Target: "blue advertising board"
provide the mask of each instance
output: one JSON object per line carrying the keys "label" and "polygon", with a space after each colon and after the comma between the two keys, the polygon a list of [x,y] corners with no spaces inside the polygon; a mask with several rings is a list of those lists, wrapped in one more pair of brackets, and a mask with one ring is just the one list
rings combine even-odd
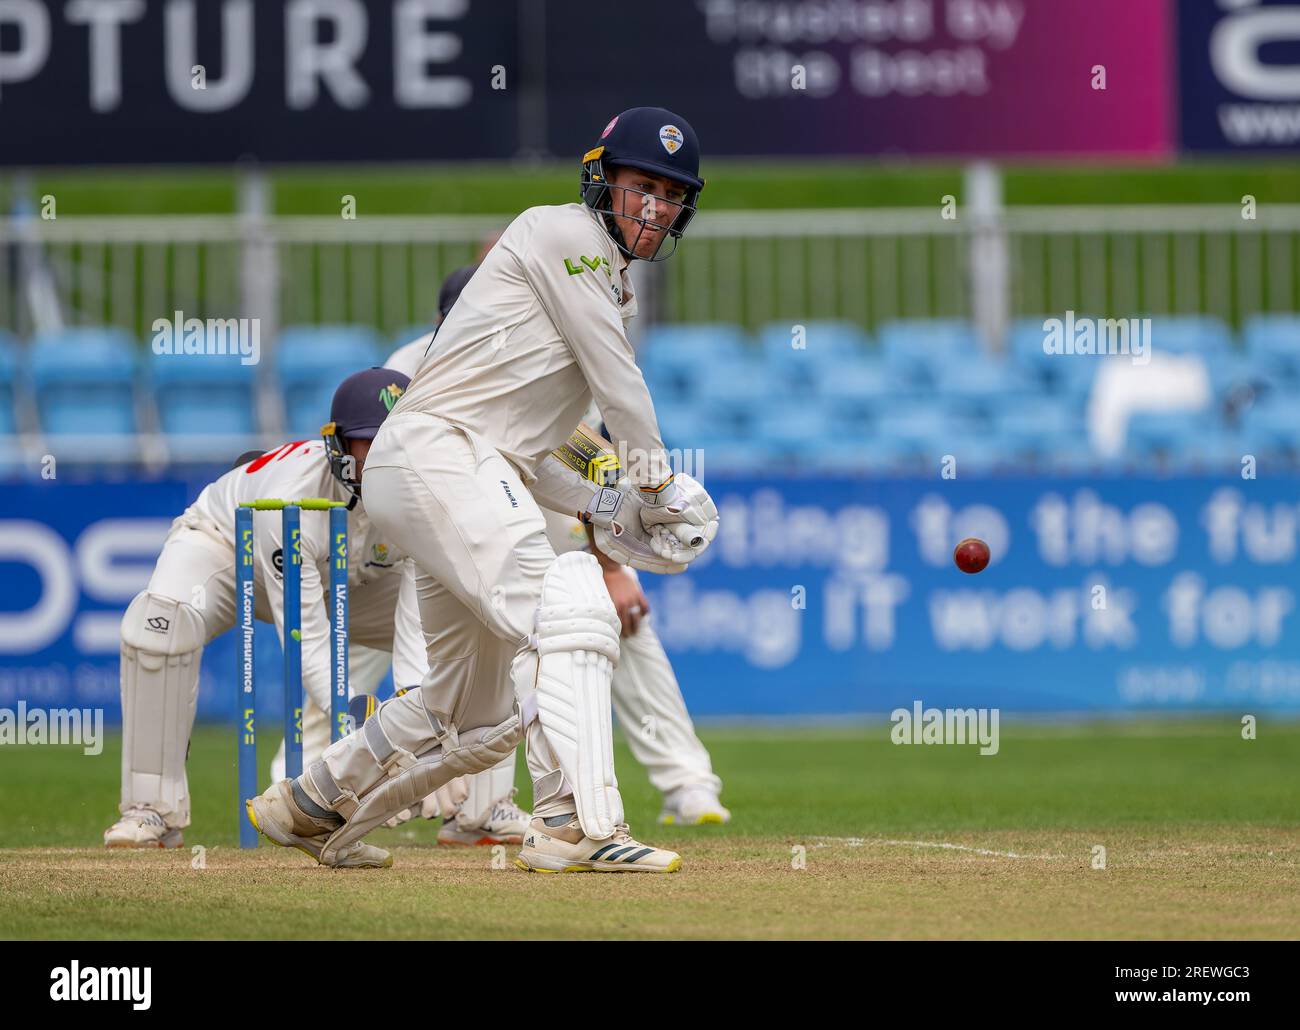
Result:
{"label": "blue advertising board", "polygon": [[1194,152],[1246,153],[1293,152],[1300,146],[1300,5],[1290,0],[1240,0],[1230,3],[1219,0],[1189,0],[1176,6],[1181,149]]}
{"label": "blue advertising board", "polygon": [[[1100,714],[1139,710],[1300,710],[1300,613],[1296,608],[1300,485],[1296,478],[1052,479],[765,479],[709,477],[723,520],[716,543],[688,574],[642,580],[691,709],[700,715],[783,716],[885,712],[921,699],[926,705],[996,707],[1011,712]],[[171,518],[196,494],[202,483],[48,483],[11,484],[0,524],[0,705],[103,706],[108,722],[117,718],[117,623],[128,602],[145,585]],[[227,633],[204,655],[199,710],[200,719],[233,718],[233,638]],[[268,625],[258,638],[259,712],[274,719],[281,691],[279,647]],[[969,535],[988,540],[994,560],[977,576],[964,575],[951,562],[953,543]]]}

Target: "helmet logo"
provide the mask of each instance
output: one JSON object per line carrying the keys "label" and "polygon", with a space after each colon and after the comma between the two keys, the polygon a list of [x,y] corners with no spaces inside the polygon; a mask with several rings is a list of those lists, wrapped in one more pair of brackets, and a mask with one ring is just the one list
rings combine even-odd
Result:
{"label": "helmet logo", "polygon": [[382,389],[379,394],[379,400],[384,404],[386,411],[391,412],[398,399],[401,397],[404,391],[399,385],[393,383]]}
{"label": "helmet logo", "polygon": [[615,117],[611,119],[601,134],[600,138],[605,139],[614,128],[618,120],[619,116],[616,115]]}
{"label": "helmet logo", "polygon": [[684,135],[678,127],[669,124],[661,127],[659,131],[659,139],[666,151],[671,155],[676,153],[684,143]]}

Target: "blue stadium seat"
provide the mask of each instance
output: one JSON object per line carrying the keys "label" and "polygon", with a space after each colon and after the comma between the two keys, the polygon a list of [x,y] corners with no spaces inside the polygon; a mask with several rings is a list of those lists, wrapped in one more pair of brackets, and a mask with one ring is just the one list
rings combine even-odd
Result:
{"label": "blue stadium seat", "polygon": [[781,385],[775,372],[764,363],[751,357],[742,357],[722,360],[702,366],[697,371],[698,389],[693,402],[718,420],[720,429],[732,429],[748,425],[768,407],[773,388]]}
{"label": "blue stadium seat", "polygon": [[933,403],[933,395],[927,392],[920,395],[915,387],[898,384],[891,369],[878,359],[871,359],[838,368],[824,367],[819,370],[814,390],[814,400],[800,403],[814,403],[824,407],[833,421],[837,434],[848,435],[874,434],[877,413],[881,406],[915,398],[918,403]]}
{"label": "blue stadium seat", "polygon": [[369,328],[353,326],[295,326],[282,329],[275,347],[275,367],[283,385],[293,387],[308,383],[319,383],[323,377],[332,381],[335,385],[349,374],[375,365],[388,354],[381,354],[375,334]]}
{"label": "blue stadium seat", "polygon": [[19,362],[19,351],[16,339],[8,332],[0,329],[0,435],[14,434],[17,430],[17,422],[15,412],[17,377]]}
{"label": "blue stadium seat", "polygon": [[995,414],[995,432],[1003,450],[1014,463],[1028,462],[1033,466],[1080,462],[1089,453],[1090,447],[1081,410],[1063,398],[1033,398],[998,410]]}
{"label": "blue stadium seat", "polygon": [[378,365],[389,353],[382,352],[375,334],[368,328],[353,326],[296,326],[283,329],[275,345],[274,362],[284,399],[287,427],[296,438],[313,438],[318,435],[320,425],[328,420],[329,402],[339,383],[353,373]]}
{"label": "blue stadium seat", "polygon": [[817,369],[814,388],[816,397],[833,403],[844,402],[851,405],[868,405],[875,400],[896,395],[896,384],[889,369],[880,359],[868,358],[845,362],[841,364],[829,363],[822,364]]}
{"label": "blue stadium seat", "polygon": [[1208,316],[1157,316],[1152,318],[1151,335],[1151,346],[1154,351],[1182,354],[1191,353],[1205,354],[1228,351],[1231,346],[1231,335],[1227,327],[1221,320]]}
{"label": "blue stadium seat", "polygon": [[1242,434],[1248,448],[1253,452],[1272,455],[1283,454],[1294,456],[1300,455],[1300,423],[1297,419],[1295,406],[1274,395],[1248,408],[1242,416]]}
{"label": "blue stadium seat", "polygon": [[1213,469],[1232,472],[1240,476],[1242,459],[1248,452],[1245,439],[1241,434],[1223,426],[1213,426],[1202,430],[1189,464],[1194,470]]}
{"label": "blue stadium seat", "polygon": [[1053,394],[1077,398],[1087,394],[1103,358],[1097,355],[1048,353],[1043,350],[1047,333],[1042,326],[1049,316],[1015,319],[1009,328],[1007,339],[1008,356],[1014,365],[1018,367],[1028,385],[1040,387]]}
{"label": "blue stadium seat", "polygon": [[1236,349],[1232,350],[1203,355],[1202,358],[1215,393],[1219,394],[1237,387],[1258,383],[1262,384],[1271,373],[1265,361],[1253,355]]}
{"label": "blue stadium seat", "polygon": [[741,359],[752,353],[741,327],[728,323],[698,324],[670,324],[651,327],[643,336],[638,349],[637,361],[647,375],[680,396],[692,396],[700,377],[708,372],[710,364]]}
{"label": "blue stadium seat", "polygon": [[1172,467],[1178,471],[1190,473],[1209,471],[1240,474],[1242,457],[1250,451],[1242,434],[1216,423],[1201,423],[1192,434],[1182,440],[1173,455]]}
{"label": "blue stadium seat", "polygon": [[69,435],[93,435],[103,439],[128,436],[136,432],[135,386],[138,366],[137,345],[125,331],[109,328],[79,329],[38,334],[29,346],[28,375],[39,402],[37,406],[43,430],[52,436]]}
{"label": "blue stadium seat", "polygon": [[956,419],[935,404],[920,404],[905,400],[892,400],[879,406],[875,414],[874,441],[885,453],[907,457],[910,463],[937,461],[940,456],[950,453],[966,434],[969,427],[965,421]]}
{"label": "blue stadium seat", "polygon": [[717,431],[716,420],[711,420],[696,402],[654,399],[654,405],[662,436],[667,447],[672,448],[692,447],[700,445],[698,441],[703,437]]}
{"label": "blue stadium seat", "polygon": [[702,452],[702,467],[695,470],[708,476],[718,472],[735,474],[758,473],[771,467],[772,457],[762,445],[750,439],[737,436],[705,437],[702,442],[694,445],[700,447]]}
{"label": "blue stadium seat", "polygon": [[[806,323],[778,322],[769,323],[760,331],[759,344],[765,362],[779,374],[784,382],[797,391],[810,389],[829,369],[839,369],[859,363],[876,355],[863,329],[852,323],[836,321],[811,321]],[[797,323],[803,327],[802,339],[796,339],[794,327]],[[795,342],[803,344],[796,349]]]}
{"label": "blue stadium seat", "polygon": [[1253,316],[1244,323],[1241,336],[1245,352],[1270,373],[1282,376],[1294,383],[1300,383],[1300,314],[1267,314]]}
{"label": "blue stadium seat", "polygon": [[956,460],[958,477],[969,473],[986,474],[1002,470],[1014,463],[1014,456],[1006,447],[1002,439],[994,433],[980,432],[972,432],[962,436],[947,453],[951,453]]}
{"label": "blue stadium seat", "polygon": [[780,461],[819,458],[822,452],[835,446],[830,420],[823,406],[802,404],[767,407],[753,420],[758,442]]}
{"label": "blue stadium seat", "polygon": [[985,420],[990,419],[998,408],[1018,403],[1025,398],[1041,395],[1044,388],[1019,365],[1007,360],[976,354],[969,357],[945,362],[936,367],[937,379],[935,386],[941,403],[950,410],[978,417]]}
{"label": "blue stadium seat", "polygon": [[145,364],[159,416],[159,425],[174,453],[196,453],[207,450],[200,441],[189,441],[186,437],[229,437],[249,436],[256,431],[256,365],[240,363],[238,356],[156,354]]}
{"label": "blue stadium seat", "polygon": [[879,477],[914,470],[918,460],[915,450],[903,442],[890,438],[881,438],[873,433],[856,432],[841,435],[814,455],[803,457],[801,467],[825,475],[864,475]]}
{"label": "blue stadium seat", "polygon": [[[286,394],[285,431],[292,440],[311,440],[319,437],[321,426],[328,421],[333,395],[337,387],[337,382],[332,385],[323,382],[292,391]],[[337,381],[341,381],[347,374],[337,376]]]}
{"label": "blue stadium seat", "polygon": [[898,370],[905,380],[918,384],[931,385],[938,379],[938,367],[948,361],[981,355],[985,351],[973,326],[964,321],[935,319],[910,319],[884,323],[877,330],[881,353],[888,365]]}
{"label": "blue stadium seat", "polygon": [[1026,369],[1037,371],[1049,365],[1060,356],[1044,352],[1044,343],[1047,334],[1042,325],[1049,316],[1034,316],[1014,319],[1007,329],[1006,350],[1009,358]]}
{"label": "blue stadium seat", "polygon": [[1187,450],[1189,445],[1202,436],[1204,427],[1214,416],[1212,412],[1152,412],[1148,411],[1133,414],[1128,420],[1125,447],[1130,454],[1139,457],[1154,453],[1170,456],[1183,455]]}
{"label": "blue stadium seat", "polygon": [[688,403],[695,394],[694,384],[688,389],[679,377],[667,374],[661,369],[643,369],[644,377],[653,401],[656,406],[661,404]]}

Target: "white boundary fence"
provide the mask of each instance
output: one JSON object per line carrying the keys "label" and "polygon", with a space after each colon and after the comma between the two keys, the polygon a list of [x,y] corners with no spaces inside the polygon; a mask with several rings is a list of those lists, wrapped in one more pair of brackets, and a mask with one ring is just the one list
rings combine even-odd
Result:
{"label": "white boundary fence", "polygon": [[[731,321],[755,328],[770,321],[848,319],[870,329],[889,319],[916,317],[972,318],[996,348],[1010,319],[1074,311],[1113,316],[1205,313],[1236,325],[1256,312],[1300,310],[1300,205],[1263,205],[1251,220],[1235,205],[1038,207],[1000,208],[993,202],[982,211],[958,208],[956,218],[944,219],[939,208],[702,212],[671,261],[636,268],[643,316],[638,323]],[[259,317],[265,356],[273,351],[277,328],[293,324],[367,323],[391,339],[432,322],[441,278],[471,260],[508,219],[499,216],[317,218],[252,215],[193,217],[0,218],[0,326],[25,337],[53,323],[119,325],[146,339],[153,321],[182,310],[187,318]],[[141,453],[164,455],[156,443]]]}
{"label": "white boundary fence", "polygon": [[[972,316],[972,295],[988,274],[989,240],[1006,247],[1005,293],[996,306],[1008,317],[1056,313],[1068,308],[1111,315],[1206,313],[1236,324],[1254,312],[1300,310],[1300,208],[1299,204],[1262,207],[1256,220],[1243,219],[1236,205],[1008,208],[977,228],[967,216],[945,221],[937,209],[871,209],[700,213],[677,254],[666,263],[636,268],[656,295],[646,321],[734,321],[752,327],[774,320],[844,318],[870,328],[891,318]],[[508,222],[499,216],[326,218],[182,217],[0,218],[0,326],[29,336],[41,314],[30,280],[36,269],[46,274],[65,318],[72,324],[115,324],[144,333],[153,320],[179,309],[195,317],[261,317],[265,340],[286,324],[360,323],[391,334],[430,321],[442,276],[475,258],[483,243]]]}

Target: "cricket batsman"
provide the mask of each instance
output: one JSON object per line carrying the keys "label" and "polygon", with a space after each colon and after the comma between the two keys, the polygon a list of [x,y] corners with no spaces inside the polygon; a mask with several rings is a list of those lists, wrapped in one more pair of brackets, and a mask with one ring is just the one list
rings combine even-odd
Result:
{"label": "cricket batsman", "polygon": [[[320,440],[291,442],[230,471],[209,485],[172,525],[148,585],[130,604],[122,620],[120,681],[123,718],[123,742],[120,817],[103,835],[107,848],[178,848],[191,815],[185,761],[196,709],[200,662],[205,644],[235,625],[235,511],[240,502],[269,497],[322,497],[350,503],[350,640],[393,651],[404,557],[368,519],[361,503],[361,480],[373,436],[409,383],[406,375],[376,367],[347,377],[333,396],[330,421]],[[330,628],[326,600],[330,544],[325,513],[302,513],[302,663],[304,691],[323,712],[330,709]],[[257,511],[255,519],[255,615],[260,621],[273,622],[283,644],[282,542],[280,513]],[[340,864],[382,864],[387,854],[363,845],[341,856]],[[414,606],[397,650],[408,654],[422,645]]]}
{"label": "cricket batsman", "polygon": [[[612,679],[612,704],[634,758],[646,769],[652,784],[663,796],[660,824],[688,826],[730,822],[730,812],[720,801],[721,780],[713,771],[708,751],[697,736],[670,661],[649,617],[649,605],[634,570],[613,560],[594,546],[592,529],[575,518],[543,509],[548,537],[557,554],[584,549],[594,554],[620,621],[620,658]],[[485,844],[498,842],[502,812],[510,813],[515,763],[512,756],[493,769],[465,778],[466,799],[439,832],[439,842],[462,843],[475,833]],[[436,331],[414,340],[395,351],[383,364],[414,378],[423,359],[437,353],[432,349]],[[440,288],[438,301],[440,326],[478,266],[465,266],[450,273]],[[584,421],[594,425],[602,420],[594,410],[588,410]],[[438,807],[426,801],[426,810]],[[611,468],[607,460],[601,471]]]}
{"label": "cricket batsman", "polygon": [[[619,657],[620,622],[593,555],[576,551],[557,556],[547,536],[542,508],[580,515],[593,525],[597,548],[621,563],[655,572],[680,572],[706,548],[717,531],[717,508],[699,483],[670,469],[649,395],[625,333],[636,304],[627,270],[630,260],[662,260],[674,251],[694,214],[700,189],[698,139],[685,119],[661,108],[636,108],[615,116],[582,161],[581,204],[532,208],[520,215],[490,250],[439,330],[438,361],[427,361],[374,440],[367,464],[367,512],[394,547],[415,561],[417,598],[430,668],[420,689],[386,700],[358,731],[333,744],[298,779],[281,781],[248,803],[251,820],[271,841],[312,853],[325,866],[349,865],[367,832],[451,779],[499,764],[523,738],[534,789],[534,813],[516,864],[527,870],[674,872],[681,857],[631,837],[614,773],[610,681]],[[555,456],[594,399],[614,439],[633,457],[616,486],[599,486]]]}

